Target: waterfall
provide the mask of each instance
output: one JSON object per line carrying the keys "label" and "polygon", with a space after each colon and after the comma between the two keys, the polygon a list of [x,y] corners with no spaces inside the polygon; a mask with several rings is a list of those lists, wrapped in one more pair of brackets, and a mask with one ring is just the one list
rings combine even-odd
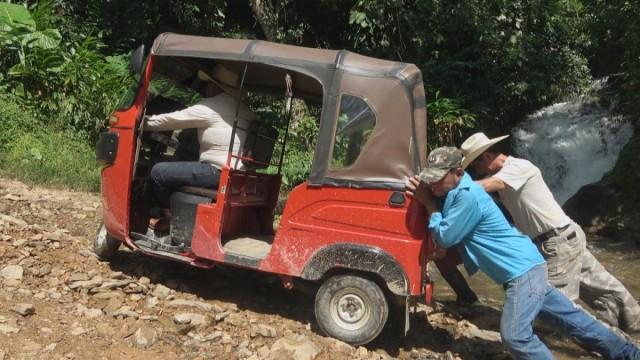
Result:
{"label": "waterfall", "polygon": [[559,103],[546,107],[529,116],[525,120],[512,130],[512,144],[516,156],[527,159],[539,167],[556,200],[562,204],[584,185],[598,181],[614,166],[620,151],[632,136],[633,126],[623,118],[613,116],[606,108],[585,97],[580,97],[568,102]]}

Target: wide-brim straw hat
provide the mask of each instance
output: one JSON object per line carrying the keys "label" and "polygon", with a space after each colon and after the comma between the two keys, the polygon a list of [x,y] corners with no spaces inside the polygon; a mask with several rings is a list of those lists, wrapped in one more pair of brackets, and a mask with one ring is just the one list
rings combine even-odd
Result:
{"label": "wide-brim straw hat", "polygon": [[463,142],[460,148],[463,154],[462,167],[464,169],[480,155],[492,146],[497,143],[510,136],[508,135],[500,136],[492,139],[488,138],[483,132],[479,132],[472,135]]}
{"label": "wide-brim straw hat", "polygon": [[237,97],[240,93],[239,89],[240,83],[239,75],[227,68],[219,64],[212,69],[211,74],[201,70],[198,71],[198,76],[199,80],[203,81],[212,82],[225,92],[233,97]]}

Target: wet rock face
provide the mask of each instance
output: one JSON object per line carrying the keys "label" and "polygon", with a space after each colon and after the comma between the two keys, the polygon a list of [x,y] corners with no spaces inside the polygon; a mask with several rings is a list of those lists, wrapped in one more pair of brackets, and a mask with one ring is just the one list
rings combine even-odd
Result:
{"label": "wet rock face", "polygon": [[640,152],[640,133],[637,129],[640,123],[637,122],[635,134],[621,152],[614,169],[601,180],[583,187],[562,206],[569,216],[582,225],[586,232],[624,241],[632,241],[640,246],[640,191],[638,191],[640,182],[640,162],[638,157]]}
{"label": "wet rock face", "polygon": [[626,195],[614,187],[608,181],[604,180],[583,187],[563,205],[564,211],[588,233],[618,240],[640,240],[640,209],[625,199]]}
{"label": "wet rock face", "polygon": [[618,198],[618,193],[612,188],[604,183],[595,183],[584,186],[565,203],[563,208],[567,214],[576,222],[591,232],[602,228],[608,223],[604,220],[617,213],[615,203]]}

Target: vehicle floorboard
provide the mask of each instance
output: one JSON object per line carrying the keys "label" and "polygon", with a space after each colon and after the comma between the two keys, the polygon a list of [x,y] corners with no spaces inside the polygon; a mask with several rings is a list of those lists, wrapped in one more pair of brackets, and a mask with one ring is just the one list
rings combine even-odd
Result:
{"label": "vehicle floorboard", "polygon": [[268,254],[271,248],[271,243],[273,239],[274,235],[241,235],[227,240],[223,246],[223,249],[226,254],[239,255],[245,257],[249,257],[259,259],[265,258]]}

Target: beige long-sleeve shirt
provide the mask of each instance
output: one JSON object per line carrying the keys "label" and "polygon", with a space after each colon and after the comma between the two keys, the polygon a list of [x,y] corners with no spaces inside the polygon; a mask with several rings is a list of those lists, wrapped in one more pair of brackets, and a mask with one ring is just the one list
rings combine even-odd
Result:
{"label": "beige long-sleeve shirt", "polygon": [[[150,131],[162,131],[193,128],[197,128],[200,150],[199,161],[207,162],[220,169],[226,164],[236,110],[236,102],[231,96],[223,92],[213,97],[203,99],[192,106],[178,111],[150,116],[145,123],[144,129]],[[245,105],[241,103],[238,116],[238,126],[247,129],[250,122],[256,119],[256,115]],[[246,132],[241,130],[235,132],[234,147],[234,154],[239,150],[244,143]],[[232,165],[237,162],[232,161]]]}

